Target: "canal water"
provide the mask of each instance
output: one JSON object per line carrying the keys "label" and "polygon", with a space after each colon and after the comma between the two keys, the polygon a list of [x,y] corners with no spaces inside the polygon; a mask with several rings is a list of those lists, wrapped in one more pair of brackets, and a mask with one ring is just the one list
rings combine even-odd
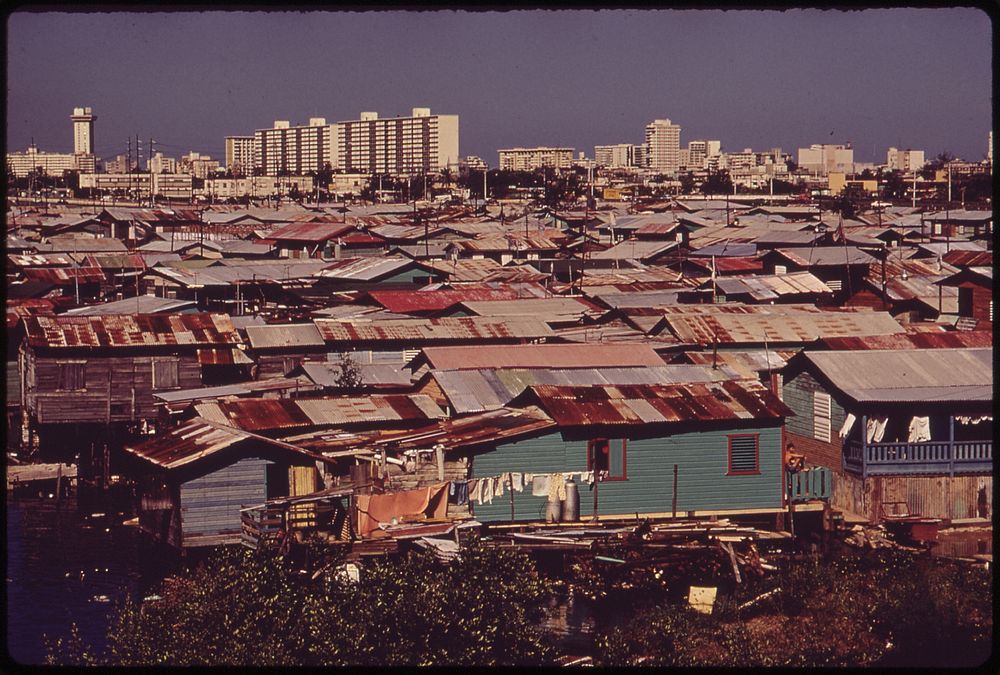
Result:
{"label": "canal water", "polygon": [[115,605],[129,593],[136,597],[160,581],[171,569],[169,560],[139,544],[139,528],[121,525],[121,518],[91,517],[77,513],[75,499],[67,499],[58,507],[49,499],[13,499],[7,498],[6,596],[7,646],[9,657],[21,664],[43,664],[46,653],[43,637],[69,637],[71,625],[76,623],[85,642],[103,650],[108,619]]}

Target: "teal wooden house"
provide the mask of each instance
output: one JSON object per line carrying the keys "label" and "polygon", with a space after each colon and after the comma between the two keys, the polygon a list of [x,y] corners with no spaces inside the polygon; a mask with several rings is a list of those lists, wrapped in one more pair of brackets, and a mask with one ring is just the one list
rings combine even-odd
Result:
{"label": "teal wooden house", "polygon": [[[519,401],[539,407],[555,424],[533,429],[518,438],[510,435],[489,446],[479,446],[471,455],[471,478],[487,478],[512,472],[538,474],[597,472],[598,478],[593,485],[578,477],[581,521],[597,517],[633,516],[652,517],[775,513],[785,508],[785,480],[782,457],[782,426],[789,409],[759,382],[749,380],[675,385],[634,385],[578,387],[532,386]],[[544,520],[548,496],[536,496],[529,485],[522,491],[508,491],[490,502],[473,503],[475,518],[483,522]],[[822,497],[826,494],[806,492],[801,496]]]}

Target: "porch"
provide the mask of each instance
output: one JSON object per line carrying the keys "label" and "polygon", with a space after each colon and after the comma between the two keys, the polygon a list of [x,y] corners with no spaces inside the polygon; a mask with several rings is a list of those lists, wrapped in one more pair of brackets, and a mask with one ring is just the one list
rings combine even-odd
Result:
{"label": "porch", "polygon": [[953,476],[959,474],[988,473],[992,471],[992,439],[987,440],[868,443],[864,441],[852,440],[844,444],[843,469],[862,476],[913,475],[930,474]]}

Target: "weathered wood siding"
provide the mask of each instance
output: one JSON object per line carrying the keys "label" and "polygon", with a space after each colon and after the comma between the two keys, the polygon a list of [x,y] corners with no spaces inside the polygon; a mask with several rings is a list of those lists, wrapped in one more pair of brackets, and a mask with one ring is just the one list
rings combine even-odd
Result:
{"label": "weathered wood siding", "polygon": [[[781,427],[750,430],[718,430],[686,433],[668,437],[628,440],[626,453],[627,481],[603,481],[598,488],[598,514],[670,513],[673,496],[673,465],[678,464],[677,512],[780,508],[782,503],[781,462]],[[496,450],[474,456],[472,467],[472,477],[487,477],[510,471],[537,473],[586,471],[586,441],[565,441],[559,433],[499,446]],[[728,434],[759,433],[760,474],[728,476]],[[515,520],[544,520],[546,497],[532,497],[530,486],[514,494]],[[488,504],[473,504],[475,517],[482,521],[510,521],[510,491],[505,491],[504,495]],[[581,520],[593,513],[592,487],[577,480],[580,497]],[[613,448],[621,439],[610,439]]]}
{"label": "weathered wood siding", "polygon": [[[60,358],[29,356],[31,364],[28,370],[25,387],[28,407],[40,423],[56,423],[152,420],[157,416],[152,393],[163,390],[153,388],[153,361],[159,359],[178,360],[178,388],[194,388],[202,385],[201,368],[195,355],[171,356],[125,356],[80,358],[72,357]],[[59,363],[85,361],[85,388],[81,390],[59,390]]]}
{"label": "weathered wood siding", "polygon": [[[796,451],[804,455],[810,464],[824,466],[839,471],[842,465],[842,446],[838,433],[846,419],[846,412],[841,404],[831,395],[830,442],[816,439],[814,432],[814,396],[816,392],[827,393],[823,386],[808,372],[802,372],[782,384],[782,399],[796,414],[786,419],[786,429],[796,447]],[[861,424],[860,417],[855,425]]]}
{"label": "weathered wood siding", "polygon": [[853,474],[838,474],[835,479],[831,506],[836,509],[848,511],[876,522],[882,519],[883,504],[887,513],[893,513],[902,507],[888,502],[905,502],[905,510],[910,514],[945,519],[992,518],[992,476],[917,476],[869,477],[865,480]]}
{"label": "weathered wood siding", "polygon": [[240,507],[264,503],[266,496],[266,466],[272,462],[257,458],[244,458],[219,470],[180,484],[180,508],[183,546],[213,545],[239,542],[241,530]]}

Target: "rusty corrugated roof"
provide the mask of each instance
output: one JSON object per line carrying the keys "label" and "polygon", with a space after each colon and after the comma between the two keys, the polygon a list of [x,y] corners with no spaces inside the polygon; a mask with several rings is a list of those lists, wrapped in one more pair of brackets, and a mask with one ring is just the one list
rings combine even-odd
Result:
{"label": "rusty corrugated roof", "polygon": [[825,338],[820,341],[820,345],[832,350],[874,350],[919,348],[926,349],[977,347],[987,348],[992,347],[993,331],[940,331],[874,336]]}
{"label": "rusty corrugated roof", "polygon": [[689,314],[665,316],[664,322],[677,339],[687,343],[710,344],[716,341],[721,344],[762,344],[766,341],[779,342],[807,343],[823,337],[842,337],[864,335],[890,335],[904,332],[904,328],[886,312],[822,312],[812,313],[803,312],[791,314],[731,314],[699,315]]}
{"label": "rusty corrugated roof", "polygon": [[542,408],[561,426],[612,425],[636,425],[708,421],[778,419],[793,414],[771,391],[755,380],[728,380],[730,381],[664,385],[598,385],[586,387],[565,387],[545,385],[533,385],[530,389]]}
{"label": "rusty corrugated roof", "polygon": [[341,223],[325,222],[316,222],[311,220],[310,222],[295,222],[276,229],[269,233],[268,238],[274,240],[317,242],[323,242],[354,230],[354,226]]}
{"label": "rusty corrugated roof", "polygon": [[90,267],[57,267],[51,268],[29,267],[22,270],[25,278],[58,285],[70,285],[76,283],[101,283],[105,278],[104,272],[100,268]]}
{"label": "rusty corrugated roof", "polygon": [[525,297],[541,297],[544,293],[544,289],[536,284],[522,285],[518,289],[504,286],[488,286],[476,284],[465,287],[427,291],[374,290],[367,294],[380,305],[392,312],[402,314],[423,311],[441,310],[465,301],[510,300]]}
{"label": "rusty corrugated roof", "polygon": [[229,317],[223,314],[193,313],[189,314],[146,314],[122,315],[29,317],[25,321],[26,334],[29,345],[33,347],[66,348],[71,347],[132,347],[174,345],[238,345],[241,340]]}
{"label": "rusty corrugated roof", "polygon": [[417,347],[429,341],[486,340],[530,339],[552,336],[553,332],[544,321],[535,317],[523,317],[496,319],[488,317],[460,317],[456,318],[416,318],[412,319],[340,321],[336,320],[314,319],[315,324],[326,342],[358,341],[365,342],[408,341]]}
{"label": "rusty corrugated roof", "polygon": [[471,346],[426,347],[423,351],[432,368],[444,370],[460,370],[490,368],[578,368],[660,366],[666,365],[663,360],[650,346],[634,344],[535,344],[498,346],[487,349]]}

